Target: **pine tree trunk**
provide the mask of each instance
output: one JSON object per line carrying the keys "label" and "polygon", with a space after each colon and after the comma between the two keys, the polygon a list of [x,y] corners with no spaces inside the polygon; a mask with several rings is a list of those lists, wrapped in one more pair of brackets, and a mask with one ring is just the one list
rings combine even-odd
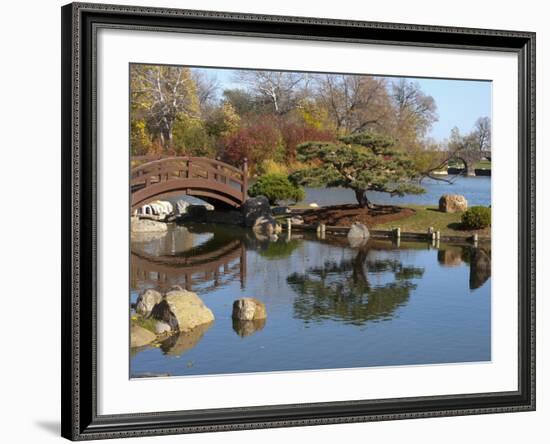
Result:
{"label": "pine tree trunk", "polygon": [[366,208],[373,208],[373,204],[371,203],[366,195],[366,190],[360,189],[356,189],[355,191],[355,195],[358,203],[361,207]]}

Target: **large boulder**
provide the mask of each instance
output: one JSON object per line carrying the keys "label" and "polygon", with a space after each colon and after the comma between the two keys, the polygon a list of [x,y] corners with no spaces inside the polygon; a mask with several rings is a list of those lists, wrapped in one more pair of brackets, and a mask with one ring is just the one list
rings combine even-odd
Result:
{"label": "large boulder", "polygon": [[253,321],[267,318],[267,314],[265,304],[259,300],[255,298],[247,297],[236,299],[233,304],[232,317],[234,320],[243,321]]}
{"label": "large boulder", "polygon": [[157,319],[167,323],[172,327],[172,330],[178,330],[181,332],[187,332],[200,325],[212,322],[214,318],[212,311],[207,307],[196,293],[178,288],[174,288],[167,292],[162,301],[156,305],[153,311],[153,316]]}
{"label": "large boulder", "polygon": [[131,217],[131,230],[132,234],[137,233],[165,232],[167,231],[167,225],[164,223],[152,220],[144,219],[139,219],[136,217]]}
{"label": "large boulder", "polygon": [[463,212],[468,209],[468,202],[464,196],[456,194],[447,194],[442,196],[439,200],[439,210],[443,212],[450,213]]}
{"label": "large boulder", "polygon": [[150,331],[136,324],[132,323],[130,331],[130,344],[131,348],[142,347],[151,343],[156,340],[156,335]]}
{"label": "large boulder", "polygon": [[178,215],[182,215],[187,214],[189,206],[192,205],[188,202],[183,200],[178,200],[176,204],[177,211]]}
{"label": "large boulder", "polygon": [[136,301],[136,312],[145,317],[149,317],[154,307],[161,302],[162,298],[161,293],[155,290],[151,289],[147,289],[141,293],[138,297]]}
{"label": "large boulder", "polygon": [[348,232],[347,237],[349,243],[352,248],[359,248],[365,245],[370,237],[370,233],[367,227],[363,223],[354,222],[350,227]]}
{"label": "large boulder", "polygon": [[367,239],[370,237],[370,233],[368,229],[364,224],[356,222],[354,222],[350,227],[350,228],[347,235],[348,239],[350,238],[359,239]]}
{"label": "large boulder", "polygon": [[247,199],[241,207],[241,211],[243,215],[244,221],[244,225],[247,227],[252,227],[255,223],[258,218],[263,216],[266,217],[271,217],[272,215],[271,208],[268,199],[264,196],[259,196]]}

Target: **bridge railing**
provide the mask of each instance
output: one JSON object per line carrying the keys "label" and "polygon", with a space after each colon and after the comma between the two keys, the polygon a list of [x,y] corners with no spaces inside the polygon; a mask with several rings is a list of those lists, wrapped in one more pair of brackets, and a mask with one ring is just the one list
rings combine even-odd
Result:
{"label": "bridge railing", "polygon": [[198,157],[189,157],[176,157],[164,158],[146,163],[132,169],[130,184],[132,188],[140,188],[167,181],[174,179],[204,179],[208,181],[216,182],[237,189],[242,193],[243,201],[245,200],[248,186],[248,171],[246,158],[244,162],[242,169],[236,168],[217,159],[213,159]]}

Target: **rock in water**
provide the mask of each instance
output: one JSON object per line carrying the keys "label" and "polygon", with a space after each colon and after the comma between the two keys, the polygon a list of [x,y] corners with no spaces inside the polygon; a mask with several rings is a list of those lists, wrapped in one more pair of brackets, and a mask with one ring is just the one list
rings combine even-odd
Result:
{"label": "rock in water", "polygon": [[282,227],[270,216],[262,216],[257,218],[253,226],[253,231],[257,234],[266,236],[270,237],[274,235],[274,234],[278,234],[282,232]]}
{"label": "rock in water", "polygon": [[182,200],[178,200],[176,204],[178,214],[181,215],[187,214],[190,203],[186,201]]}
{"label": "rock in water", "polygon": [[371,236],[370,235],[368,228],[363,224],[356,222],[354,222],[350,227],[350,228],[347,235],[348,239],[367,239]]}
{"label": "rock in water", "polygon": [[265,304],[259,300],[255,298],[246,297],[235,300],[233,304],[232,318],[236,320],[245,321],[250,321],[264,319],[268,316],[267,315]]}
{"label": "rock in water", "polygon": [[131,223],[131,233],[142,233],[159,232],[163,232],[167,231],[167,225],[164,223],[146,219],[138,219],[132,216]]}
{"label": "rock in water", "polygon": [[[177,322],[177,327],[180,332],[187,332],[200,325],[214,321],[214,316],[211,310],[207,307],[196,293],[176,288],[167,292],[162,302],[166,303],[165,307],[161,311],[169,310]],[[155,318],[166,322],[171,325],[170,320],[155,314]]]}
{"label": "rock in water", "polygon": [[463,212],[468,209],[468,203],[465,197],[461,195],[456,194],[443,195],[439,200],[439,210],[443,212],[450,213]]}
{"label": "rock in water", "polygon": [[351,226],[348,232],[347,237],[349,245],[353,248],[359,248],[365,245],[369,239],[370,235],[368,228],[363,224],[356,222],[354,222]]}
{"label": "rock in water", "polygon": [[271,217],[272,214],[268,199],[264,196],[259,196],[247,199],[242,206],[241,209],[244,219],[244,225],[247,227],[252,227],[255,223],[258,218],[263,216],[266,217]]}
{"label": "rock in water", "polygon": [[132,323],[131,325],[130,338],[130,344],[131,348],[140,347],[147,345],[154,341],[156,339],[156,335],[148,330],[140,326],[136,325]]}
{"label": "rock in water", "polygon": [[157,305],[162,299],[161,293],[155,290],[151,289],[147,289],[138,296],[136,303],[136,312],[144,317],[148,317],[151,313],[155,305]]}

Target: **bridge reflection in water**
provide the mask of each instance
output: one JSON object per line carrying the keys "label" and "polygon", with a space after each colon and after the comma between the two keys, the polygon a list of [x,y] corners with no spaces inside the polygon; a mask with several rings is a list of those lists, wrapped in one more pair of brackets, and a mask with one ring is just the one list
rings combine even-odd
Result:
{"label": "bridge reflection in water", "polygon": [[[151,248],[139,248],[139,243],[133,243],[131,254],[131,287],[138,291],[151,287],[165,290],[174,285],[178,285],[190,291],[197,291],[198,287],[203,292],[208,292],[238,279],[243,289],[245,284],[247,269],[245,243],[240,239],[221,240],[214,236],[201,245],[181,251],[175,251],[170,254],[166,254],[166,245],[160,245],[155,252],[151,252]],[[195,233],[187,233],[183,238],[192,239]],[[164,254],[158,252],[164,250]]]}

